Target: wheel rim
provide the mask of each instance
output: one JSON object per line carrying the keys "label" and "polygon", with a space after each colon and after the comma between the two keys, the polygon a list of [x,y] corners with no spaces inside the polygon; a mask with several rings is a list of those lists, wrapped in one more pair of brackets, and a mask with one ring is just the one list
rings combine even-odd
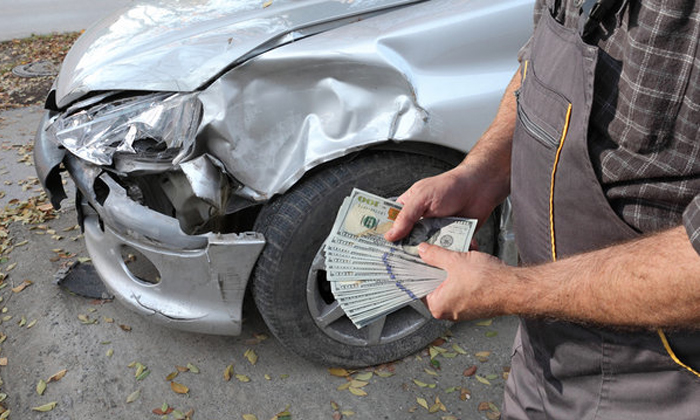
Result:
{"label": "wheel rim", "polygon": [[379,345],[395,341],[412,334],[421,328],[433,318],[423,302],[418,300],[388,315],[361,329],[354,326],[332,295],[326,277],[324,252],[322,246],[317,253],[310,268],[307,280],[307,302],[309,310],[317,326],[328,336],[342,343],[355,346]]}

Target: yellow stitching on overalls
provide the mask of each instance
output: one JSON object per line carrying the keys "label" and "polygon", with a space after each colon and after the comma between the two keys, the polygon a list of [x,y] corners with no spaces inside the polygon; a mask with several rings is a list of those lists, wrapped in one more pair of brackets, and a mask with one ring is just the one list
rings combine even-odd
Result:
{"label": "yellow stitching on overalls", "polygon": [[677,357],[675,353],[672,349],[665,334],[661,328],[657,328],[657,332],[660,337],[665,349],[674,362],[700,378],[700,373],[699,373],[690,367],[685,364]]}
{"label": "yellow stitching on overalls", "polygon": [[523,71],[522,80],[524,81],[527,75],[527,72],[529,60],[527,60],[524,62]]}
{"label": "yellow stitching on overalls", "polygon": [[549,213],[550,233],[552,260],[557,261],[556,251],[555,235],[554,226],[554,188],[555,176],[560,156],[568,130],[572,108],[572,104],[570,102],[567,111],[565,123],[556,154],[551,174],[549,206]]}

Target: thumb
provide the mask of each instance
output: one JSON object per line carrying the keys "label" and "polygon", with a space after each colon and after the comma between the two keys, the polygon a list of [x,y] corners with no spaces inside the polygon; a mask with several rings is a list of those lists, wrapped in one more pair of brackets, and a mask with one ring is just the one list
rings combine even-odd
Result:
{"label": "thumb", "polygon": [[422,260],[432,266],[445,269],[450,265],[454,252],[443,248],[439,246],[430,244],[424,242],[418,245],[418,251]]}

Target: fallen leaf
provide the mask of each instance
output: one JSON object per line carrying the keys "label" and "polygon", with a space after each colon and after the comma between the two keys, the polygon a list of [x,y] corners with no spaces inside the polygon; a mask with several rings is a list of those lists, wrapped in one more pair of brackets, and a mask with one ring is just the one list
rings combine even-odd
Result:
{"label": "fallen leaf", "polygon": [[166,377],[166,381],[171,381],[177,377],[179,373],[178,371],[175,371],[171,373]]}
{"label": "fallen leaf", "polygon": [[461,347],[457,344],[456,343],[452,345],[453,350],[458,353],[464,355],[468,353]]}
{"label": "fallen leaf", "polygon": [[241,382],[245,383],[250,382],[250,378],[248,376],[240,374],[235,374],[236,378]]}
{"label": "fallen leaf", "polygon": [[355,379],[363,381],[367,381],[371,379],[373,376],[373,372],[365,372],[363,373],[362,373],[355,375]]}
{"label": "fallen leaf", "polygon": [[486,413],[486,417],[490,420],[499,420],[501,417],[500,413],[497,413],[489,411]]}
{"label": "fallen leaf", "polygon": [[350,386],[353,387],[357,388],[361,388],[369,384],[367,383],[369,382],[357,380],[353,380],[351,381],[350,382]]}
{"label": "fallen leaf", "polygon": [[126,400],[126,403],[131,403],[135,401],[139,398],[140,394],[140,389],[135,391],[130,394],[129,395]]}
{"label": "fallen leaf", "polygon": [[431,346],[441,346],[446,342],[445,338],[441,337],[440,337],[436,339],[431,343]]}
{"label": "fallen leaf", "polygon": [[477,326],[488,326],[492,325],[493,321],[493,319],[485,319],[487,320],[483,320],[476,323]]}
{"label": "fallen leaf", "polygon": [[435,370],[428,368],[424,368],[424,370],[428,375],[435,376],[439,376],[439,375]]}
{"label": "fallen leaf", "polygon": [[11,289],[14,293],[18,293],[22,291],[27,287],[31,285],[32,285],[32,281],[28,280],[24,280],[21,284]]}
{"label": "fallen leaf", "polygon": [[67,369],[64,369],[57,372],[49,378],[47,382],[51,382],[58,381],[63,378],[66,374],[67,373]]}
{"label": "fallen leaf", "polygon": [[469,389],[462,387],[460,393],[460,400],[464,401],[470,399],[471,397],[471,393]]}
{"label": "fallen leaf", "polygon": [[415,399],[419,405],[427,410],[429,409],[429,407],[427,401],[423,398],[419,397]]}
{"label": "fallen leaf", "polygon": [[475,354],[475,355],[479,361],[483,363],[488,361],[488,357],[490,356],[491,352],[489,351],[483,351]]}
{"label": "fallen leaf", "polygon": [[133,329],[129,326],[124,324],[120,324],[119,326],[122,330],[126,332],[129,332]]}
{"label": "fallen leaf", "polygon": [[186,418],[185,414],[178,410],[173,410],[172,413],[173,418],[176,420],[182,420],[186,419]]}
{"label": "fallen leaf", "polygon": [[251,349],[247,349],[244,355],[252,365],[255,365],[258,359],[258,357],[256,353]]}
{"label": "fallen leaf", "polygon": [[258,420],[257,416],[256,416],[252,414],[242,414],[243,420]]}
{"label": "fallen leaf", "polygon": [[263,3],[263,8],[266,8],[270,6],[271,4],[272,6],[273,1],[271,0],[269,0]]}
{"label": "fallen leaf", "polygon": [[180,365],[176,366],[176,370],[179,372],[186,372],[190,369],[189,368],[184,366],[178,366]]}
{"label": "fallen leaf", "polygon": [[8,358],[6,357],[0,357],[0,366],[7,366],[8,364]]}
{"label": "fallen leaf", "polygon": [[416,379],[411,380],[418,386],[422,388],[424,388],[428,387],[428,384],[423,382]]}
{"label": "fallen leaf", "polygon": [[485,334],[486,337],[488,338],[492,338],[497,336],[498,334],[498,332],[496,331],[487,331]]}
{"label": "fallen leaf", "polygon": [[147,367],[141,363],[137,361],[136,366],[136,370],[134,376],[136,377],[140,376],[143,372],[147,370]]}
{"label": "fallen leaf", "polygon": [[490,380],[494,380],[499,378],[500,377],[496,374],[488,374],[490,375],[485,375],[486,379]]}
{"label": "fallen leaf", "polygon": [[136,375],[136,379],[137,381],[141,381],[143,380],[150,375],[151,370],[146,369],[137,376]]}
{"label": "fallen leaf", "polygon": [[195,373],[195,374],[200,373],[200,370],[194,365],[190,363],[188,363],[187,366],[190,372]]}
{"label": "fallen leaf", "polygon": [[488,385],[490,386],[491,384],[487,379],[478,375],[475,375],[475,378],[480,382],[483,384]]}
{"label": "fallen leaf", "polygon": [[42,379],[41,379],[36,386],[36,391],[38,395],[43,395],[47,387],[47,386],[46,382]]}
{"label": "fallen leaf", "polygon": [[360,396],[367,396],[368,394],[363,389],[350,386],[349,390],[353,395]]}
{"label": "fallen leaf", "polygon": [[289,411],[289,406],[287,406],[284,411],[281,412],[277,414],[274,418],[274,419],[279,420],[291,420],[291,414]]}
{"label": "fallen leaf", "polygon": [[189,392],[189,388],[184,385],[181,384],[173,381],[172,383],[171,381],[171,388],[175,393],[182,394],[186,394]]}
{"label": "fallen leaf", "polygon": [[435,404],[439,406],[440,411],[444,411],[443,412],[447,411],[447,410],[446,406],[442,402],[438,396],[436,396],[435,400]]}
{"label": "fallen leaf", "polygon": [[340,377],[346,377],[350,375],[350,372],[343,368],[330,368],[328,369],[329,373],[333,376]]}
{"label": "fallen leaf", "polygon": [[32,410],[34,411],[43,412],[47,412],[52,410],[56,407],[57,403],[58,402],[54,401],[37,407],[33,407]]}
{"label": "fallen leaf", "polygon": [[227,366],[224,372],[224,378],[226,381],[230,381],[231,377],[232,378],[234,371],[233,365],[232,364]]}
{"label": "fallen leaf", "polygon": [[471,377],[472,376],[476,373],[477,369],[477,366],[473,365],[472,366],[468,368],[463,371],[463,376],[467,377]]}

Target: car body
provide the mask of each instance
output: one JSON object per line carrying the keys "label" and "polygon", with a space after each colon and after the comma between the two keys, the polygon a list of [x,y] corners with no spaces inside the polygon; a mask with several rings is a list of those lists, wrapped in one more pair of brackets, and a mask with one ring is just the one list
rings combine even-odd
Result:
{"label": "car body", "polygon": [[[124,305],[156,321],[188,331],[237,336],[241,330],[243,300],[251,277],[257,306],[274,334],[298,353],[328,363],[355,365],[378,363],[417,350],[439,333],[441,324],[433,321],[419,300],[412,306],[413,314],[395,314],[363,331],[349,327],[324,286],[322,240],[327,234],[342,196],[359,183],[382,194],[396,196],[418,178],[458,164],[493,118],[504,88],[517,68],[517,51],[530,34],[531,0],[311,0],[205,1],[137,3],[93,25],[73,46],[47,99],[47,111],[35,138],[35,161],[40,180],[57,208],[65,197],[60,171],[67,170],[77,187],[76,205],[90,256],[102,280]],[[492,252],[512,262],[514,254],[507,207],[502,209],[480,236]],[[284,229],[288,214],[301,208],[295,223]],[[323,221],[305,216],[322,207]],[[424,174],[412,166],[431,166]],[[294,232],[295,226],[307,224],[304,232]],[[303,329],[296,320],[307,317]],[[326,349],[308,353],[306,348]]]}

